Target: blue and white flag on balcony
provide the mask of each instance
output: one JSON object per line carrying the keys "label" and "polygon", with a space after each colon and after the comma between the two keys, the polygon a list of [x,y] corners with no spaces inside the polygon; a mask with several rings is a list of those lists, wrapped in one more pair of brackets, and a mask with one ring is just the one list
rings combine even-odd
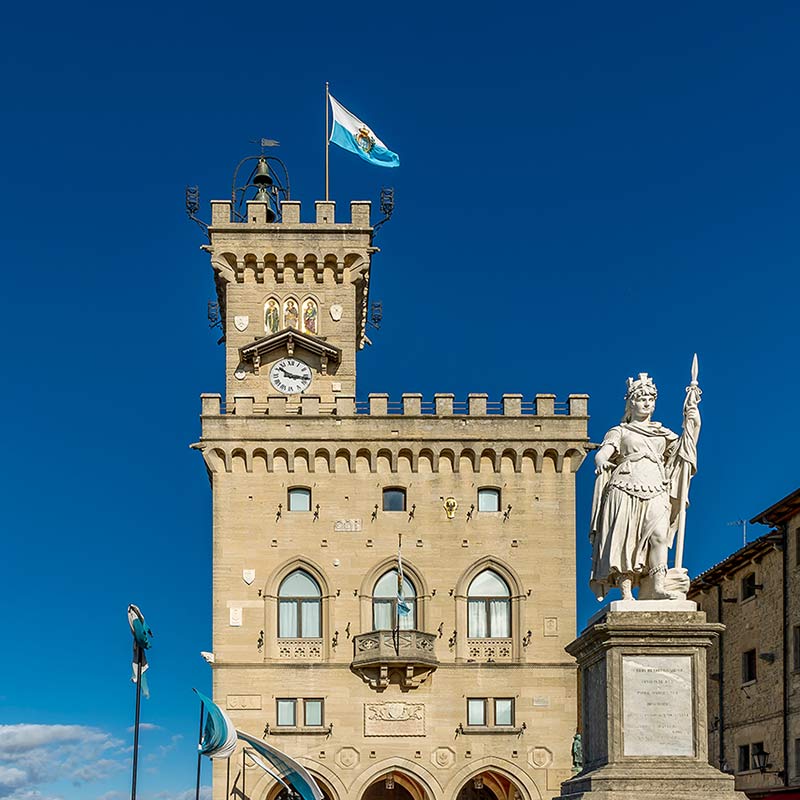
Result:
{"label": "blue and white flag on balcony", "polygon": [[329,94],[333,116],[333,125],[330,136],[330,141],[347,150],[356,154],[373,165],[385,167],[399,167],[399,156],[390,150],[386,146],[368,126],[345,108]]}
{"label": "blue and white flag on balcony", "polygon": [[398,570],[397,593],[397,611],[399,616],[408,616],[411,612],[411,606],[404,600],[404,583],[405,581],[403,571],[401,549],[401,545],[399,542],[398,551]]}

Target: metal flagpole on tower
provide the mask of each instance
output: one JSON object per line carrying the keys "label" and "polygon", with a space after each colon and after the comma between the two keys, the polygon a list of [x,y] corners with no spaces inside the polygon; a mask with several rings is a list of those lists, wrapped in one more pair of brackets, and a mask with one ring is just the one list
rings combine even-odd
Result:
{"label": "metal flagpole on tower", "polygon": [[326,80],[325,88],[326,90],[325,111],[326,109],[325,118],[325,201],[329,200],[329,122],[330,105],[329,94],[329,84]]}

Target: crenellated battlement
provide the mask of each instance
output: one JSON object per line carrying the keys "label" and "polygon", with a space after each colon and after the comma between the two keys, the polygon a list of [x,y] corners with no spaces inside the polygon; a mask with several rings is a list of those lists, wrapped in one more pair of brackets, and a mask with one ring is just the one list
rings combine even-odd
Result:
{"label": "crenellated battlement", "polygon": [[334,406],[321,406],[318,397],[301,395],[298,402],[289,403],[284,396],[271,396],[266,407],[257,407],[252,397],[237,396],[227,414],[222,407],[221,394],[202,394],[202,441],[196,446],[203,451],[210,471],[235,472],[239,462],[244,472],[260,469],[281,471],[283,463],[288,471],[304,468],[314,472],[314,457],[323,459],[326,471],[354,471],[362,458],[364,470],[375,472],[383,461],[390,472],[406,469],[416,473],[425,463],[435,473],[445,461],[453,471],[480,470],[483,458],[491,471],[502,471],[504,462],[513,472],[520,472],[528,462],[533,472],[541,472],[549,462],[556,473],[576,471],[591,446],[587,431],[587,394],[572,394],[566,402],[556,403],[554,394],[540,394],[527,402],[521,394],[505,394],[500,401],[489,401],[486,394],[470,394],[465,402],[455,402],[453,394],[436,394],[432,402],[423,402],[421,393],[406,393],[400,403],[392,403],[386,394],[370,394],[368,402],[358,402],[352,397],[337,397]]}
{"label": "crenellated battlement", "polygon": [[339,230],[371,231],[370,218],[371,201],[350,201],[350,221],[336,223],[335,201],[315,201],[315,218],[313,222],[301,222],[301,201],[282,201],[281,206],[281,220],[277,222],[267,222],[268,202],[252,200],[247,202],[247,220],[239,221],[234,219],[231,200],[211,200],[212,217],[210,228],[212,232],[225,230],[242,231],[252,228],[267,230],[284,231],[289,227],[304,230],[316,229],[323,227]]}
{"label": "crenellated battlement", "polygon": [[526,400],[522,394],[503,394],[500,401],[490,401],[486,393],[470,393],[465,401],[455,401],[455,394],[436,393],[432,401],[424,401],[422,393],[403,393],[400,401],[392,402],[386,393],[370,393],[367,401],[358,401],[352,396],[337,396],[334,404],[321,404],[319,396],[303,395],[291,399],[284,395],[270,395],[265,403],[256,404],[252,396],[236,394],[226,410],[222,408],[222,395],[217,393],[201,394],[202,417],[231,415],[242,416],[360,416],[385,417],[389,416],[428,417],[470,416],[479,417],[519,417],[524,416],[553,417],[564,416],[584,418],[588,416],[588,394],[570,394],[566,401],[557,401],[555,394],[536,394],[533,399]]}

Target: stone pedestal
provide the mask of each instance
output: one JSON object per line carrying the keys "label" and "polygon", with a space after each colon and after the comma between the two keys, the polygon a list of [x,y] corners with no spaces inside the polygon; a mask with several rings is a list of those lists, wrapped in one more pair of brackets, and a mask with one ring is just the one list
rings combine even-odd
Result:
{"label": "stone pedestal", "polygon": [[707,763],[706,651],[724,626],[708,623],[704,612],[685,609],[695,604],[681,603],[677,611],[671,602],[649,601],[643,610],[617,610],[614,603],[592,618],[589,626],[566,650],[578,660],[581,682],[582,735],[584,770],[563,784],[560,800],[701,800],[746,800],[744,795],[734,790],[734,777],[719,771]]}

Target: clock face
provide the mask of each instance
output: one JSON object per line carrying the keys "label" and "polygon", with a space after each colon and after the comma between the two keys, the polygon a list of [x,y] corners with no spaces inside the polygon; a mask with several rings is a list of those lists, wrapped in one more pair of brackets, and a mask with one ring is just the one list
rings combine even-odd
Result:
{"label": "clock face", "polygon": [[312,375],[310,367],[302,361],[292,358],[285,358],[276,362],[270,370],[270,380],[273,387],[285,394],[296,394],[305,391],[311,383]]}

